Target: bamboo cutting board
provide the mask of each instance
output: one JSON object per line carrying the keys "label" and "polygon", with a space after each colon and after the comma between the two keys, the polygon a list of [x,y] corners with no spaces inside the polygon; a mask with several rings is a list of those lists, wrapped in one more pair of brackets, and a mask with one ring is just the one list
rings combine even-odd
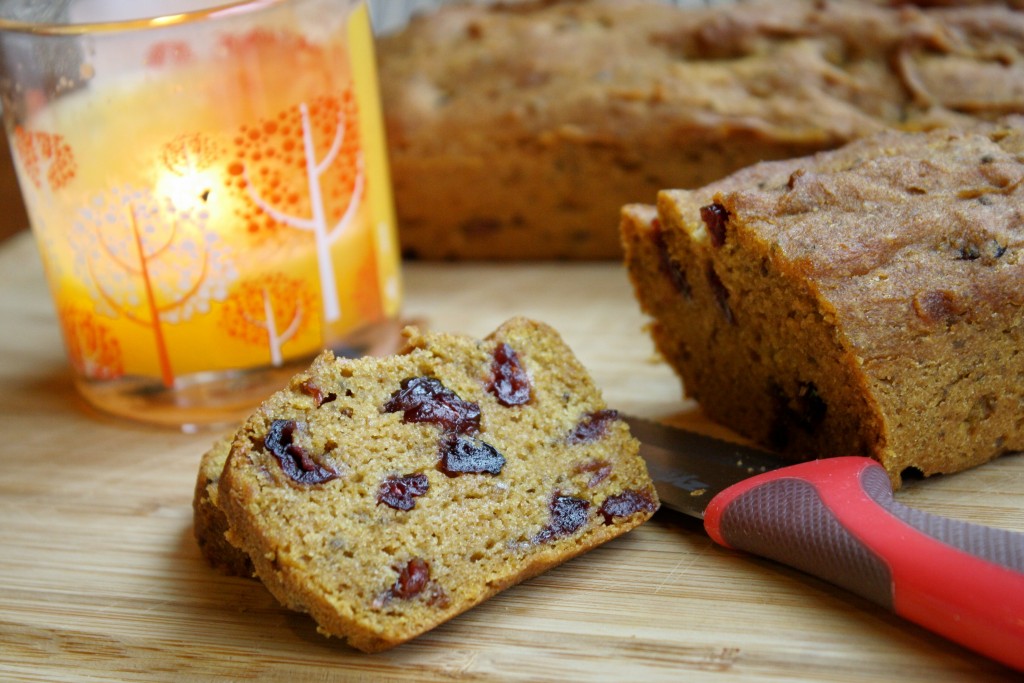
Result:
{"label": "bamboo cutting board", "polygon": [[[218,434],[180,434],[101,417],[84,406],[72,389],[42,271],[28,234],[0,243],[0,681],[122,680],[126,681],[281,680],[292,681],[354,680],[919,681],[1016,681],[1015,674],[831,586],[769,562],[713,546],[697,522],[664,509],[638,530],[503,594],[410,643],[379,655],[364,655],[318,635],[309,618],[282,609],[257,581],[221,576],[204,565],[192,536],[191,495],[200,455]],[[618,409],[715,433],[693,405],[682,401],[678,381],[655,357],[623,270],[619,264],[478,265],[408,264],[406,317],[423,320],[431,327],[484,335],[512,314],[530,315],[556,326],[591,371],[609,403]],[[1024,458],[1012,456],[964,474],[912,483],[898,494],[899,500],[927,511],[1024,531]]]}

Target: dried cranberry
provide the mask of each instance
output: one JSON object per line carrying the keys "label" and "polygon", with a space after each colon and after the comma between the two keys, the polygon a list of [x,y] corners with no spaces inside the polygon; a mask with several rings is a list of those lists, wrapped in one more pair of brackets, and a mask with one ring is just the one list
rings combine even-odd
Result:
{"label": "dried cranberry", "polygon": [[531,400],[531,386],[529,377],[520,362],[517,353],[506,343],[501,343],[495,350],[491,369],[492,377],[487,387],[490,392],[495,395],[499,403],[507,407],[526,404]]}
{"label": "dried cranberry", "polygon": [[332,392],[326,394],[315,384],[309,378],[301,383],[299,387],[302,392],[313,398],[315,407],[319,407],[326,403],[332,402],[337,399],[337,394]]}
{"label": "dried cranberry", "polygon": [[505,463],[505,458],[492,446],[477,438],[465,435],[451,435],[441,440],[441,455],[438,468],[448,476],[453,477],[468,473],[489,474],[496,475],[500,473]]}
{"label": "dried cranberry", "polygon": [[384,406],[385,412],[404,412],[404,422],[426,422],[435,424],[448,432],[472,434],[479,430],[480,410],[477,404],[463,400],[434,377],[414,377],[402,381],[400,389],[393,394]]}
{"label": "dried cranberry", "polygon": [[[959,254],[959,260],[977,260],[982,256],[981,251],[975,244],[967,244],[960,247]],[[999,256],[1001,256],[1003,252],[999,252]]]}
{"label": "dried cranberry", "polygon": [[403,566],[393,568],[398,572],[398,576],[394,584],[376,596],[373,602],[373,607],[379,610],[394,599],[410,600],[426,592],[426,603],[433,607],[448,607],[449,599],[443,588],[431,581],[431,572],[429,563],[419,557],[414,557]]}
{"label": "dried cranberry", "polygon": [[915,312],[920,319],[929,324],[935,324],[941,322],[948,324],[954,323],[957,317],[967,312],[967,305],[953,292],[946,290],[931,290],[915,294],[912,300],[912,305]]}
{"label": "dried cranberry", "polygon": [[772,384],[769,390],[773,399],[773,418],[768,438],[769,445],[775,449],[782,450],[789,446],[798,434],[814,435],[827,417],[827,405],[813,382],[801,382],[798,386],[796,396],[790,396],[777,385]]}
{"label": "dried cranberry", "polygon": [[816,385],[812,382],[801,382],[798,391],[798,399],[805,427],[810,432],[815,431],[824,420],[827,414],[827,406]]}
{"label": "dried cranberry", "polygon": [[730,214],[722,204],[714,203],[700,208],[700,212],[701,218],[707,227],[711,240],[712,246],[716,247],[720,247],[725,243],[726,229],[726,224],[730,216]]}
{"label": "dried cranberry", "polygon": [[711,264],[709,263],[707,269],[707,276],[708,282],[717,304],[727,322],[731,324],[735,322],[735,317],[729,305],[729,299],[730,293]]}
{"label": "dried cranberry", "polygon": [[264,439],[264,445],[276,458],[285,474],[298,483],[308,485],[320,484],[338,477],[336,470],[317,464],[302,447],[294,443],[294,433],[297,428],[297,422],[290,420],[274,420],[271,425]]}
{"label": "dried cranberry", "polygon": [[587,484],[588,488],[592,488],[598,485],[611,474],[613,468],[611,464],[604,460],[597,459],[578,465],[574,471],[578,474],[588,473],[592,475]]}
{"label": "dried cranberry", "polygon": [[687,299],[692,298],[692,289],[686,277],[685,271],[679,262],[670,255],[661,222],[655,219],[652,224],[654,241],[659,257],[659,264],[662,271],[672,284],[675,289]]}
{"label": "dried cranberry", "polygon": [[610,409],[605,409],[585,414],[567,438],[569,444],[578,444],[597,440],[603,436],[609,423],[618,419],[618,411]]}
{"label": "dried cranberry", "polygon": [[551,519],[548,525],[534,538],[534,542],[545,542],[570,535],[582,528],[587,522],[589,514],[590,502],[583,499],[565,495],[556,492],[549,504]]}
{"label": "dried cranberry", "polygon": [[477,237],[491,235],[501,230],[503,226],[503,222],[499,217],[477,216],[466,219],[458,225],[458,230],[462,235]]}
{"label": "dried cranberry", "polygon": [[424,495],[430,486],[426,474],[418,473],[399,477],[395,476],[389,477],[382,482],[378,488],[377,499],[378,505],[382,503],[394,509],[407,511],[415,507],[415,498]]}
{"label": "dried cranberry", "polygon": [[627,490],[619,494],[609,496],[600,507],[599,512],[604,518],[604,523],[608,525],[612,524],[615,517],[626,517],[640,511],[654,512],[658,507],[648,493],[643,491]]}
{"label": "dried cranberry", "polygon": [[432,607],[436,607],[442,609],[447,608],[450,604],[450,599],[446,591],[441,587],[435,584],[431,588],[426,600],[427,604]]}
{"label": "dried cranberry", "polygon": [[806,170],[802,168],[797,168],[794,172],[790,174],[786,184],[787,189],[791,191],[795,188],[797,183],[800,178],[806,175]]}
{"label": "dried cranberry", "polygon": [[430,568],[428,562],[418,557],[414,557],[400,570],[398,578],[391,590],[394,596],[401,599],[410,599],[421,593],[426,587],[430,579]]}

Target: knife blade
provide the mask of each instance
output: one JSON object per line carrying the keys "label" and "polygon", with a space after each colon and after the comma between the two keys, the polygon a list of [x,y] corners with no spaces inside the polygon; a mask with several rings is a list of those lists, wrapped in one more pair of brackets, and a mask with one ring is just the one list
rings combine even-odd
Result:
{"label": "knife blade", "polygon": [[1024,671],[1024,533],[974,524],[915,510],[896,501],[888,474],[874,459],[856,456],[830,457],[796,464],[772,453],[631,416],[623,416],[634,436],[641,442],[641,452],[664,505],[704,520],[704,528],[716,543],[783,563],[860,595],[936,633],[1020,671]]}

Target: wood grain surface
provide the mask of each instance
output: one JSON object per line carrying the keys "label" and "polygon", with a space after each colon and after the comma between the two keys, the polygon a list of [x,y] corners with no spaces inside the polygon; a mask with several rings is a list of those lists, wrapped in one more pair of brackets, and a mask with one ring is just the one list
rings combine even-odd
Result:
{"label": "wood grain surface", "polygon": [[[1015,674],[827,584],[764,560],[713,546],[697,522],[664,509],[639,530],[521,585],[390,653],[366,656],[318,635],[308,617],[285,610],[256,581],[219,575],[204,564],[192,536],[192,490],[200,455],[218,434],[184,434],[106,418],[86,408],[71,387],[53,310],[30,236],[22,233],[0,244],[0,681],[380,680],[723,681],[1019,681]],[[592,372],[610,404],[622,410],[716,432],[693,405],[684,401],[673,373],[657,361],[620,264],[475,265],[408,264],[405,314],[437,328],[484,335],[512,314],[527,314],[555,325]],[[1024,459],[1011,456],[964,474],[910,483],[898,499],[929,512],[1024,531]]]}

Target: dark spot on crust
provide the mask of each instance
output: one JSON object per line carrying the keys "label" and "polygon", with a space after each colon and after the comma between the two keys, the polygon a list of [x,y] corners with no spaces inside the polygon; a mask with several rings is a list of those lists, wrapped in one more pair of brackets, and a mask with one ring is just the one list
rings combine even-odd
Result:
{"label": "dark spot on crust", "polygon": [[979,244],[973,242],[960,245],[958,254],[958,260],[973,261],[981,259],[986,263],[990,263],[1000,258],[1006,253],[1007,249],[994,239],[990,239]]}

